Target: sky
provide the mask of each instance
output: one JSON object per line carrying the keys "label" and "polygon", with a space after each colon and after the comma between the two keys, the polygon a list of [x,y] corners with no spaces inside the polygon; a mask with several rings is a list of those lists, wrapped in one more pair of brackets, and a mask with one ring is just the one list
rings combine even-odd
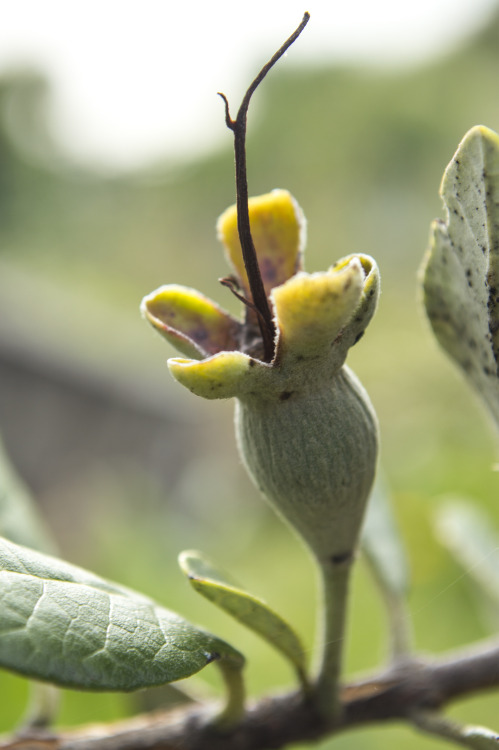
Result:
{"label": "sky", "polygon": [[419,0],[410,3],[399,0],[350,0],[342,3],[325,0],[256,0],[242,4],[234,0],[183,0],[0,0],[0,72],[33,67],[45,73],[51,82],[49,101],[50,128],[62,149],[75,160],[106,169],[131,169],[160,157],[174,159],[193,158],[226,139],[218,90],[226,93],[236,112],[245,88],[264,63],[298,25],[306,9],[312,14],[308,27],[271,75],[277,75],[280,67],[340,62],[400,66],[415,65],[447,52],[470,32],[483,26],[498,0]]}

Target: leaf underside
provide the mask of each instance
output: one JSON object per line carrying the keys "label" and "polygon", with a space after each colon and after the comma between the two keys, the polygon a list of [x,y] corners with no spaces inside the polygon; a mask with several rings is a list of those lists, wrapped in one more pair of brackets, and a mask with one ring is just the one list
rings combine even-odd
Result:
{"label": "leaf underside", "polygon": [[62,561],[0,539],[0,665],[30,677],[80,689],[126,691],[167,683],[190,676],[214,660],[227,659],[236,666],[243,666],[243,657],[225,642],[199,629],[146,597]]}
{"label": "leaf underside", "polygon": [[499,392],[498,369],[499,339],[499,135],[479,125],[468,132],[446,170],[440,191],[447,211],[447,222],[438,220],[433,223],[430,240],[430,247],[425,261],[423,281],[425,307],[433,330],[440,344],[464,371],[469,380],[484,400],[497,424],[499,425]]}

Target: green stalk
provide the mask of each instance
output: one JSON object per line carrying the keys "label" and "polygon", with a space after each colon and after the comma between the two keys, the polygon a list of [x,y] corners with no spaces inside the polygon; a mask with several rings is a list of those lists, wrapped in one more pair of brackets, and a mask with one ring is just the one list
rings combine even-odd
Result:
{"label": "green stalk", "polygon": [[227,659],[222,659],[217,663],[224,681],[227,692],[227,699],[226,704],[221,712],[217,715],[213,721],[214,726],[221,731],[227,731],[237,724],[244,714],[245,708],[245,700],[246,694],[242,668],[240,664],[235,664],[231,661]]}
{"label": "green stalk", "polygon": [[321,631],[319,639],[319,666],[315,686],[315,702],[320,713],[323,718],[334,723],[339,717],[341,711],[340,692],[340,679],[344,649],[345,630],[350,574],[354,557],[349,555],[346,559],[337,562],[333,560],[320,564],[320,568],[322,588],[322,616]]}

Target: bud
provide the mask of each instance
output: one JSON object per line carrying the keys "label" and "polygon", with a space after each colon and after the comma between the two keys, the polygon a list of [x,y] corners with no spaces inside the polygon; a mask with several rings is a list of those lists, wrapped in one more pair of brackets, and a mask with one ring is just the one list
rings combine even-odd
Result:
{"label": "bud", "polygon": [[376,418],[366,392],[350,369],[344,366],[335,375],[319,385],[313,376],[301,390],[285,391],[273,399],[248,398],[237,402],[236,427],[241,455],[250,475],[263,494],[302,536],[316,556],[322,561],[329,559],[340,561],[351,554],[355,546],[375,471],[378,439]]}
{"label": "bud", "polygon": [[360,339],[376,308],[380,279],[375,261],[367,255],[351,255],[323,273],[307,274],[301,270],[305,223],[301,210],[290,194],[281,190],[249,200],[249,212],[256,253],[275,323],[274,355],[270,362],[264,361],[253,307],[243,295],[250,296],[240,257],[236,209],[230,207],[219,220],[218,231],[236,273],[230,280],[247,306],[244,322],[237,320],[194,290],[174,285],[162,287],[143,299],[142,312],[155,328],[189,358],[173,358],[167,362],[172,375],[195,394],[209,399],[236,397],[236,432],[241,456],[253,480],[271,504],[294,527],[322,563],[349,558],[355,546],[376,467],[378,439],[377,421],[369,397],[353,373],[344,363],[349,348]]}

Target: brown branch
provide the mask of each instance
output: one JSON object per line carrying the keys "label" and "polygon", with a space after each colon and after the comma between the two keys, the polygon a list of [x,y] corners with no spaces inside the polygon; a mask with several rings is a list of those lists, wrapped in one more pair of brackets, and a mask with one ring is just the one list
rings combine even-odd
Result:
{"label": "brown branch", "polygon": [[216,733],[210,725],[213,707],[181,709],[167,713],[144,715],[118,723],[67,730],[59,734],[33,733],[28,737],[19,737],[0,743],[0,750],[260,750],[283,747],[293,743],[315,740],[368,723],[376,723],[394,720],[410,720],[413,713],[422,709],[439,709],[454,700],[478,691],[499,686],[499,643],[484,643],[464,651],[453,652],[438,658],[409,661],[362,681],[345,686],[342,691],[343,715],[335,726],[325,725],[299,693],[292,692],[262,699],[252,705],[243,719],[233,731],[223,735]]}

